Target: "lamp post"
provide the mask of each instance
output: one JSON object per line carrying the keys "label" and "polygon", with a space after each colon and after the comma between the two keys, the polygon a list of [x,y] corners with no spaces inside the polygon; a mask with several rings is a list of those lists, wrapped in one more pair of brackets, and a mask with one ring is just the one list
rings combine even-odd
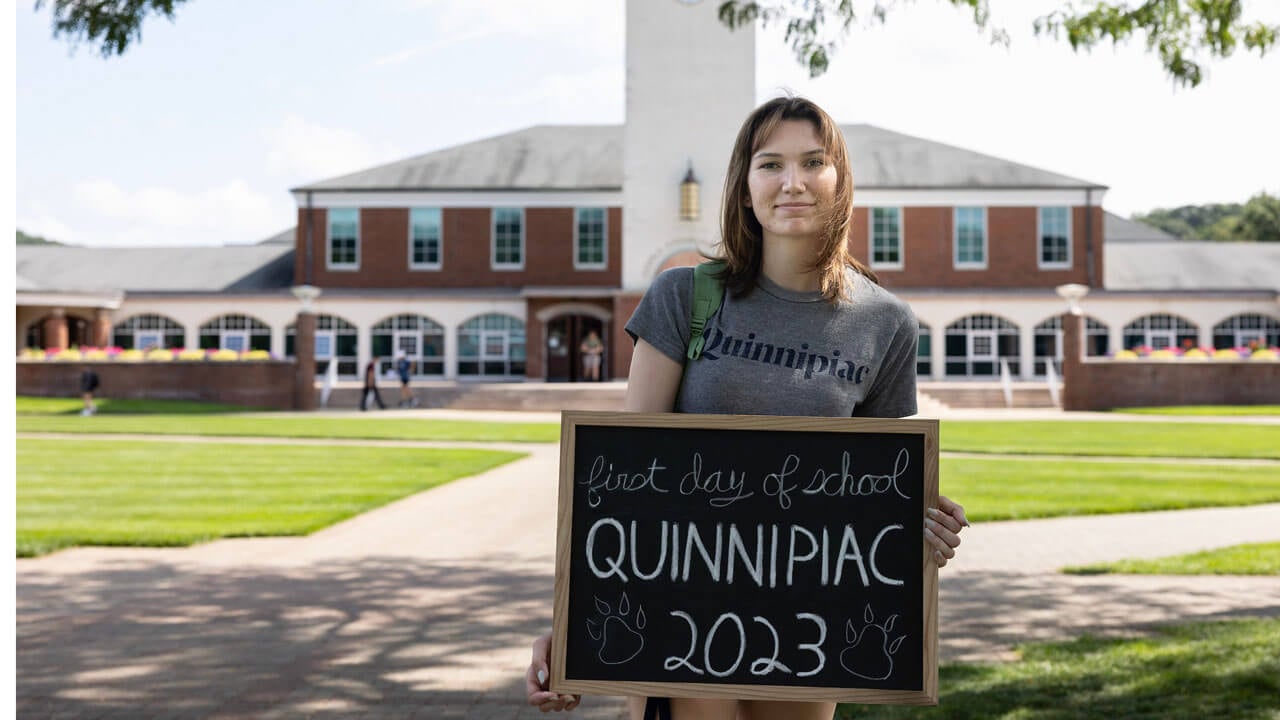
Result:
{"label": "lamp post", "polygon": [[300,302],[302,306],[297,315],[295,325],[295,352],[294,407],[299,410],[312,410],[316,409],[315,384],[315,342],[316,320],[314,309],[314,302],[321,294],[320,288],[305,284],[290,288],[293,294]]}
{"label": "lamp post", "polygon": [[1089,287],[1085,285],[1076,283],[1070,283],[1057,286],[1055,289],[1056,293],[1068,303],[1068,311],[1073,315],[1081,315],[1082,311],[1079,305],[1079,301],[1087,295],[1089,291]]}

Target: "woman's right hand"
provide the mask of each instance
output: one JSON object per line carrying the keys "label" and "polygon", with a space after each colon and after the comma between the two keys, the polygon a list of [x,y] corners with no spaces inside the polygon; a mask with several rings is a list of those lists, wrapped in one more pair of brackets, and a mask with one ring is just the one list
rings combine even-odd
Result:
{"label": "woman's right hand", "polygon": [[581,700],[581,695],[560,695],[547,689],[547,682],[550,676],[549,668],[551,645],[551,634],[547,633],[534,641],[532,648],[532,659],[526,675],[526,684],[529,704],[539,708],[542,712],[561,711],[570,711],[577,707]]}

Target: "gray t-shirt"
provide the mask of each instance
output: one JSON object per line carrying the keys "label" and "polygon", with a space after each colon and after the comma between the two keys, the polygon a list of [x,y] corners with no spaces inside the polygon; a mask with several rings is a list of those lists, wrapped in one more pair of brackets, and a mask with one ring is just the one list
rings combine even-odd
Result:
{"label": "gray t-shirt", "polygon": [[896,418],[916,414],[916,373],[917,322],[909,307],[884,289],[850,269],[855,282],[850,300],[830,303],[817,292],[794,292],[781,287],[761,275],[753,292],[736,300],[726,290],[720,310],[708,321],[704,332],[705,346],[701,359],[687,361],[693,281],[693,268],[683,267],[663,271],[651,286],[625,328],[634,340],[641,338],[685,368],[675,410],[683,413],[785,415],[836,417],[858,416]]}

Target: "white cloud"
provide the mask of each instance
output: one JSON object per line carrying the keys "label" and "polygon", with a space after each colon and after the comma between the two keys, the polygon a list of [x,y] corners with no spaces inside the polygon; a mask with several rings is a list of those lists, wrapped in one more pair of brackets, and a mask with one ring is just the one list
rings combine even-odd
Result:
{"label": "white cloud", "polygon": [[79,183],[73,192],[80,212],[73,222],[78,231],[67,224],[60,225],[58,239],[78,244],[98,246],[142,246],[236,244],[256,242],[292,223],[292,205],[284,194],[278,200],[255,190],[242,180],[234,179],[222,185],[208,189],[189,192],[159,187],[149,187],[133,190],[123,188],[108,180],[93,180]]}
{"label": "white cloud", "polygon": [[315,181],[360,170],[378,163],[379,152],[358,133],[348,129],[328,127],[310,122],[290,114],[281,124],[265,133],[271,146],[266,157],[268,171],[278,176],[297,178],[301,182]]}
{"label": "white cloud", "polygon": [[531,2],[524,0],[417,0],[412,5],[429,9],[432,26],[439,37],[473,33],[482,28],[485,35],[513,35],[522,37],[551,38],[560,46],[569,45],[607,52],[619,50],[624,38],[625,3],[600,0],[556,0],[552,2]]}
{"label": "white cloud", "polygon": [[503,104],[537,108],[536,114],[546,117],[578,117],[577,122],[597,122],[600,115],[619,115],[624,105],[624,85],[625,73],[621,64],[614,66],[604,66],[580,73],[561,73],[544,77],[535,85],[506,98]]}

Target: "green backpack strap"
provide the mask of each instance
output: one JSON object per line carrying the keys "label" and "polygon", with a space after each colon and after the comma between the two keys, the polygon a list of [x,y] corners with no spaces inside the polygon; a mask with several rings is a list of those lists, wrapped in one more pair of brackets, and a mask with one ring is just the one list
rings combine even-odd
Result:
{"label": "green backpack strap", "polygon": [[690,341],[687,352],[687,359],[696,360],[700,358],[705,344],[703,333],[706,323],[720,307],[723,294],[723,285],[717,276],[725,267],[725,261],[710,261],[694,267],[694,288],[690,322]]}

